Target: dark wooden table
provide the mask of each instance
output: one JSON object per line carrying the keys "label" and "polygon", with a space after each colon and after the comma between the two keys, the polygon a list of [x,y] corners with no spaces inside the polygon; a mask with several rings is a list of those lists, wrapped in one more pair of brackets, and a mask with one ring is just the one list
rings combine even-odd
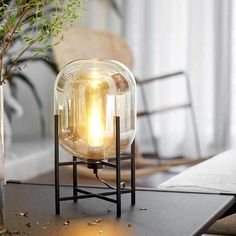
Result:
{"label": "dark wooden table", "polygon": [[[94,236],[98,235],[115,236],[122,235],[175,236],[180,236],[201,235],[205,230],[225,213],[235,202],[234,196],[226,195],[202,194],[181,193],[169,192],[161,192],[153,190],[137,190],[137,202],[135,207],[130,207],[130,195],[122,195],[122,218],[116,219],[115,205],[96,198],[79,200],[77,204],[70,202],[63,202],[61,205],[61,215],[56,217],[54,207],[54,186],[22,184],[13,184],[11,183],[6,185],[6,226],[11,232],[18,231],[23,235],[62,236],[66,235],[73,236]],[[72,191],[71,187],[62,187],[62,195],[66,196],[71,195]],[[21,212],[28,211],[27,217],[18,215]],[[96,188],[91,188],[88,190],[96,192],[103,190]],[[91,223],[95,220],[102,221],[95,223]]]}

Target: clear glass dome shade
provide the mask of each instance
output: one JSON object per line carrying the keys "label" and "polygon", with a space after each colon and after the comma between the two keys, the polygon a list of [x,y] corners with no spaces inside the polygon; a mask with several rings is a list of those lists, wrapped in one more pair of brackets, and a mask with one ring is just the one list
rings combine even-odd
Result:
{"label": "clear glass dome shade", "polygon": [[120,136],[121,152],[126,151],[134,140],[135,133],[136,113],[136,86],[134,77],[127,67],[116,61],[101,60],[95,59],[89,59],[74,61],[68,64],[61,70],[56,79],[54,92],[55,106],[55,113],[59,119],[59,137],[60,145],[68,152],[75,156],[85,159],[91,159],[100,160],[115,156],[115,116],[120,116]]}

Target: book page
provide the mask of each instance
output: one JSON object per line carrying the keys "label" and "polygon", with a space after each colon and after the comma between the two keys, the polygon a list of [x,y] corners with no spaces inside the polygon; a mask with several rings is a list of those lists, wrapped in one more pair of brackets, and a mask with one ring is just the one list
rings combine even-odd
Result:
{"label": "book page", "polygon": [[157,187],[163,189],[167,188],[174,190],[193,191],[216,192],[226,192],[236,194],[236,150],[230,150],[219,154],[213,157],[208,160],[198,164],[190,168],[167,181]]}

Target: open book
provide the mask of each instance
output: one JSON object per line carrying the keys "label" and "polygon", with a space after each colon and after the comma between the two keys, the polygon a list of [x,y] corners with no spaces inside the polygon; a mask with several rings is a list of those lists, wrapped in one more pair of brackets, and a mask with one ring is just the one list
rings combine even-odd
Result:
{"label": "open book", "polygon": [[229,150],[215,156],[208,160],[194,166],[181,173],[165,182],[161,184],[158,188],[171,190],[190,191],[212,192],[221,193],[229,193],[236,194],[236,150]]}

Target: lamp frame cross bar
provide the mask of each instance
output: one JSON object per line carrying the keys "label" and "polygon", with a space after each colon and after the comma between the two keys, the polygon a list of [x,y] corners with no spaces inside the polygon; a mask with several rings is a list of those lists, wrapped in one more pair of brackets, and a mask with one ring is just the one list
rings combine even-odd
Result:
{"label": "lamp frame cross bar", "polygon": [[[59,125],[58,127],[60,116],[58,115],[54,115],[54,129],[55,133],[54,137],[55,145],[54,155],[55,161],[54,166],[55,164],[55,210],[57,215],[61,214],[60,213],[60,202],[72,200],[76,203],[78,199],[91,198],[98,198],[107,201],[112,202],[116,204],[116,208],[117,218],[121,217],[121,194],[131,193],[131,205],[135,205],[135,139],[131,146],[131,153],[129,154],[121,155],[120,150],[120,116],[114,116],[115,126],[115,132],[116,158],[111,158],[106,162],[102,160],[97,161],[87,160],[81,160],[80,157],[74,156],[72,161],[64,162],[60,162],[59,145]],[[100,167],[106,166],[115,169],[116,173],[116,186],[113,188],[112,186],[112,191],[99,193],[94,193],[83,190],[78,187],[78,172],[77,165],[90,165],[94,169],[94,173],[98,171]],[[66,197],[60,197],[60,166],[72,166],[73,174],[73,195]],[[130,159],[131,163],[131,188],[121,187],[121,161]],[[115,195],[114,199],[106,196],[111,196]],[[115,161],[115,163],[111,163],[111,161]]]}

